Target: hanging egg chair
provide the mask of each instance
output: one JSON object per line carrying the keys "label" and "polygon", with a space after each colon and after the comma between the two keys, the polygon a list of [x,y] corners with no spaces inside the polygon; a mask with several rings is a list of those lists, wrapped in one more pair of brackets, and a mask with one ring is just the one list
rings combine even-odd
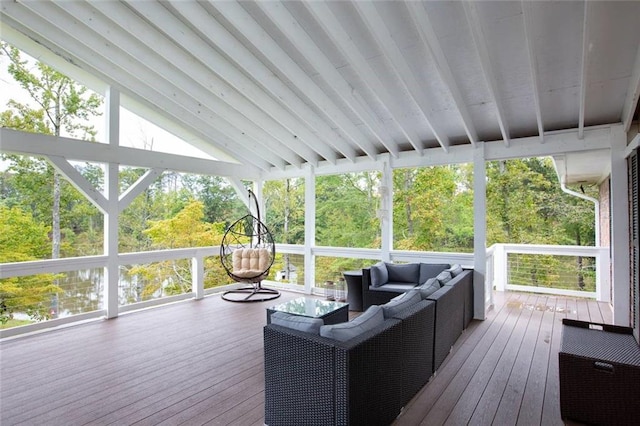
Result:
{"label": "hanging egg chair", "polygon": [[280,297],[280,292],[274,289],[262,287],[261,283],[268,275],[275,258],[275,244],[272,236],[265,224],[261,222],[258,204],[253,192],[249,189],[249,202],[253,197],[257,217],[249,214],[237,220],[228,228],[223,237],[220,250],[220,261],[228,276],[235,281],[247,284],[246,286],[224,292],[222,296],[224,300],[235,302],[257,302],[271,300]]}

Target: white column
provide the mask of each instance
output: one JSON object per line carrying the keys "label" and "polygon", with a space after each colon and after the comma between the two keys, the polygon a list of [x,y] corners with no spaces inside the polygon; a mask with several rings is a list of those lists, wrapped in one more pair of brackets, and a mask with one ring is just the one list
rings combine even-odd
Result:
{"label": "white column", "polygon": [[[104,269],[104,307],[107,318],[114,318],[118,316],[118,287],[119,279],[118,246],[119,196],[119,165],[115,163],[107,163],[105,173],[105,195],[107,199],[107,211],[104,215],[104,254],[108,256],[107,265]],[[109,87],[105,95],[106,101],[106,137],[110,146],[115,147],[119,146],[119,119],[120,95],[117,89]]]}
{"label": "white column", "polygon": [[305,280],[304,285],[306,294],[310,294],[315,284],[315,258],[312,249],[315,245],[316,211],[316,191],[315,170],[313,166],[308,165],[305,176],[305,233],[304,254]]}
{"label": "white column", "polygon": [[486,172],[484,142],[477,143],[473,153],[474,157],[474,318],[484,320],[486,317],[486,312],[489,307],[487,301],[491,301],[491,288],[487,291],[485,283],[486,271],[486,212],[487,208],[486,201]]}
{"label": "white column", "polygon": [[381,202],[379,215],[381,230],[381,261],[390,262],[390,252],[393,248],[393,171],[390,167],[388,153],[384,158],[383,163],[380,189],[381,197]]}
{"label": "white column", "polygon": [[625,157],[626,135],[621,125],[611,127],[611,174],[610,197],[611,243],[611,267],[613,296],[614,324],[624,326],[630,326],[630,296],[629,243],[628,190],[628,182],[627,161]]}

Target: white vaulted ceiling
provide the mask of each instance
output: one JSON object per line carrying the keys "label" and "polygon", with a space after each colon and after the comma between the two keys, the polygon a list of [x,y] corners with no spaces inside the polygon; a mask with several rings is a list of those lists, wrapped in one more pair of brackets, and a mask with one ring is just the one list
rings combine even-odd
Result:
{"label": "white vaulted ceiling", "polygon": [[25,36],[107,84],[118,88],[123,96],[147,110],[168,127],[220,159],[234,160],[260,172],[298,168],[307,163],[317,166],[389,153],[393,157],[414,153],[422,156],[429,147],[447,152],[455,145],[473,145],[480,141],[501,141],[507,147],[516,139],[534,137],[530,143],[545,143],[545,132],[576,128],[581,136],[585,128],[621,122],[627,129],[636,114],[640,87],[640,1],[519,1],[445,2],[381,1],[371,2],[97,1],[2,1],[1,16],[5,40],[11,42],[13,32]]}

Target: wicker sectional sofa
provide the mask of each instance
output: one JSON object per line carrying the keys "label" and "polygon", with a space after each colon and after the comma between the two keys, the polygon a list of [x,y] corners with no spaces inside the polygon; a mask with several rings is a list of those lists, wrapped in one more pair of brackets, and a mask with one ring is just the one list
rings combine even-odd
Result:
{"label": "wicker sectional sofa", "polygon": [[440,365],[465,327],[465,283],[471,279],[473,271],[464,271],[464,276],[449,285],[444,285],[428,296],[415,288],[381,306],[371,306],[361,317],[369,316],[373,310],[384,311],[384,320],[373,328],[342,341],[272,323],[264,327],[265,383],[265,423],[272,426],[300,424],[329,425],[387,425],[392,423],[402,409],[428,381]]}

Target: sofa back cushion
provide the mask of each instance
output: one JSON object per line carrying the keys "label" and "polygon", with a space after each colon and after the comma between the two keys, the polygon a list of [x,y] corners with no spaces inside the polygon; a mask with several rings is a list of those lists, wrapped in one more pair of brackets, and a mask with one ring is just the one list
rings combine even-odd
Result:
{"label": "sofa back cushion", "polygon": [[448,264],[439,264],[419,263],[420,267],[419,278],[418,283],[424,283],[430,278],[436,277],[439,273],[451,266]]}
{"label": "sofa back cushion", "polygon": [[440,284],[440,286],[444,286],[447,282],[451,281],[452,279],[451,273],[447,270],[440,272],[436,277],[436,278]]}
{"label": "sofa back cushion", "polygon": [[348,322],[329,325],[324,325],[320,327],[320,335],[324,337],[331,338],[343,342],[351,339],[378,326],[384,322],[384,314],[381,306],[375,305],[369,307],[366,311],[356,318]]}
{"label": "sofa back cushion", "polygon": [[324,321],[319,318],[313,318],[295,315],[283,312],[275,312],[270,315],[271,323],[281,326],[305,332],[313,333],[317,335],[320,334],[320,328],[324,325]]}
{"label": "sofa back cushion", "polygon": [[434,277],[429,279],[424,283],[418,287],[420,294],[422,299],[426,299],[434,293],[441,288],[439,281]]}
{"label": "sofa back cushion", "polygon": [[405,309],[415,304],[420,302],[422,298],[419,291],[416,290],[412,290],[395,297],[385,304],[381,305],[383,310],[384,318],[386,319],[394,317]]}
{"label": "sofa back cushion", "polygon": [[455,277],[459,275],[463,272],[463,270],[460,264],[452,264],[450,268],[446,269],[451,273],[452,277]]}
{"label": "sofa back cushion", "polygon": [[420,269],[420,264],[416,263],[400,264],[387,263],[388,279],[389,282],[400,283],[412,283],[417,285],[419,277]]}
{"label": "sofa back cushion", "polygon": [[373,287],[379,287],[385,284],[389,281],[389,277],[387,267],[385,263],[381,261],[370,267],[370,275],[371,279],[370,284]]}

